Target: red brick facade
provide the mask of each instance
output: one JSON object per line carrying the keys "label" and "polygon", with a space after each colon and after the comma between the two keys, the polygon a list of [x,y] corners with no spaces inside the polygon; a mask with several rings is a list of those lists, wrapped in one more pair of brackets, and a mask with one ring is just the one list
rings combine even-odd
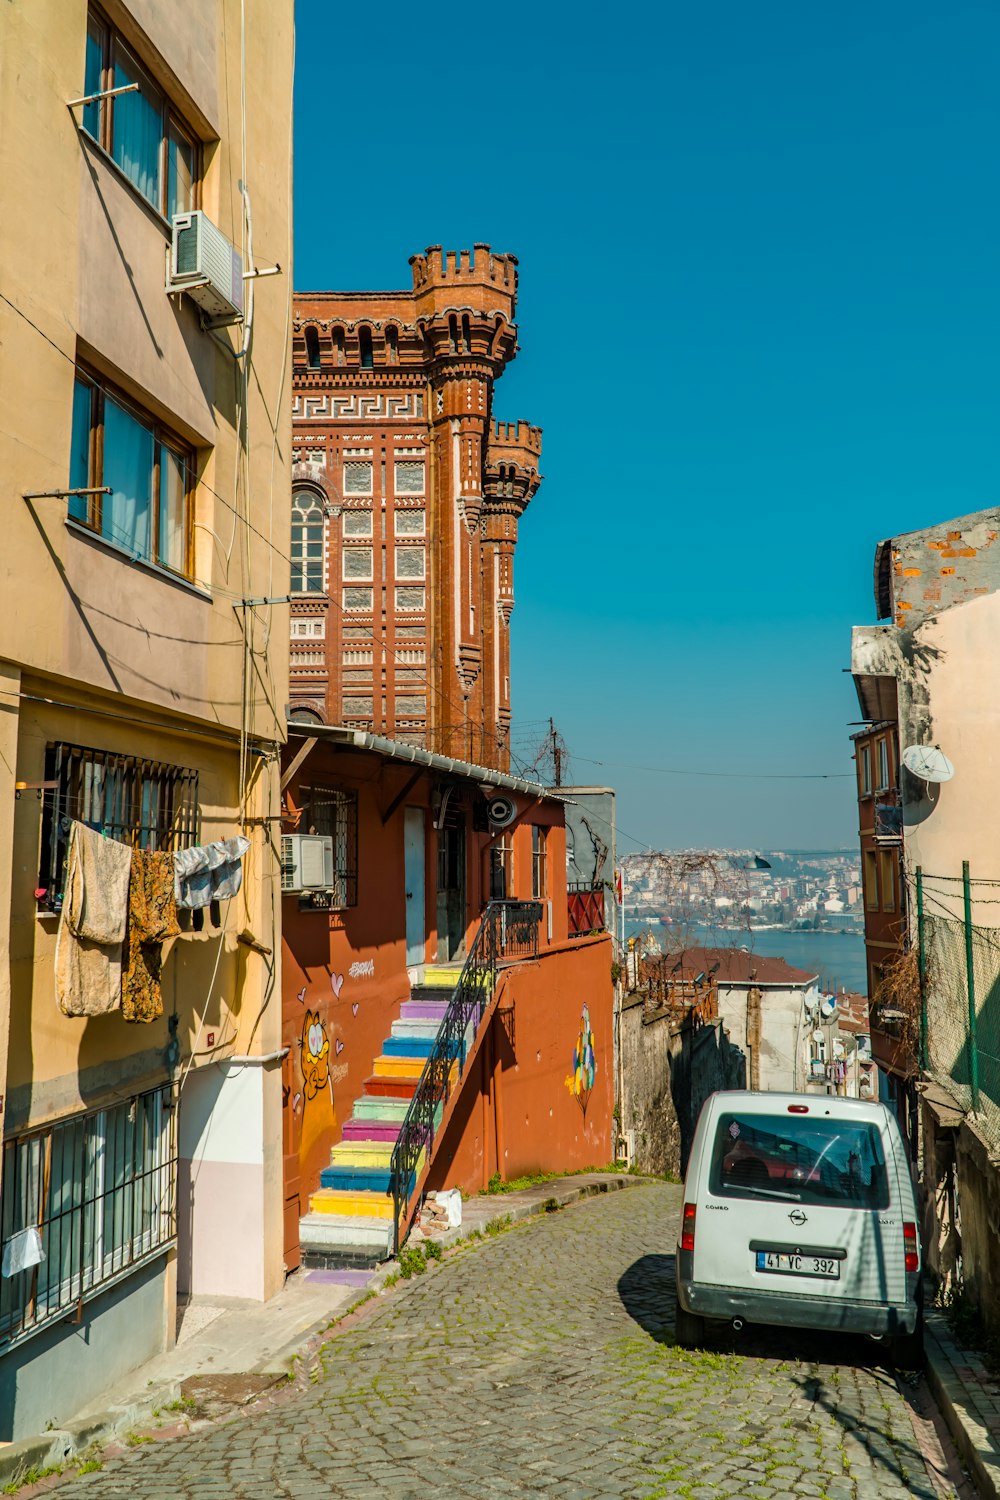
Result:
{"label": "red brick facade", "polygon": [[293,381],[294,461],[291,704],[294,714],[366,729],[486,766],[506,769],[509,761],[510,689],[509,625],[513,603],[513,564],[519,518],[540,483],[541,430],[526,423],[493,421],[493,384],[516,353],[517,260],[476,244],[474,251],[444,254],[438,245],[411,259],[412,291],[300,293],[294,298]]}

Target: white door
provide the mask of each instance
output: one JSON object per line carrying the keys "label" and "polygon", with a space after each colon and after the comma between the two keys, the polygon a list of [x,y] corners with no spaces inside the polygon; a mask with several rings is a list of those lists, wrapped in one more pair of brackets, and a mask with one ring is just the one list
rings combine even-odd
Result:
{"label": "white door", "polygon": [[424,965],[425,958],[426,926],[425,913],[425,812],[423,808],[407,807],[405,811],[404,832],[404,869],[406,925],[406,962],[408,968]]}

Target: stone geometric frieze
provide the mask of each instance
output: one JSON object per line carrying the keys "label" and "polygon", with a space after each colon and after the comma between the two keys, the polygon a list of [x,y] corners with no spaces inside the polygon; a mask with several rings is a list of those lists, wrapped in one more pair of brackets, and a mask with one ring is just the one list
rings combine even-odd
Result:
{"label": "stone geometric frieze", "polygon": [[297,394],[293,397],[292,416],[306,420],[323,419],[336,421],[411,420],[423,418],[423,394],[418,392],[398,395],[390,394],[368,394],[357,392],[343,395],[328,393],[314,395],[308,394]]}

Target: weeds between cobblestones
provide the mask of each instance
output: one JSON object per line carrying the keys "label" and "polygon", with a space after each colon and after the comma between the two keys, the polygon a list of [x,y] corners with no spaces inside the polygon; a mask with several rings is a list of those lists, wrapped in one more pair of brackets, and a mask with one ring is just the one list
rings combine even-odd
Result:
{"label": "weeds between cobblestones", "polygon": [[892,1376],[869,1360],[870,1346],[847,1340],[756,1335],[737,1350],[725,1339],[702,1351],[682,1351],[673,1341],[673,1246],[680,1195],[676,1188],[655,1186],[590,1200],[576,1209],[511,1225],[454,1249],[325,1342],[309,1374],[258,1401],[251,1413],[112,1458],[100,1474],[78,1474],[59,1487],[60,1500],[400,1500],[529,1495],[586,1500],[805,1500],[934,1500],[934,1492],[914,1440],[905,1398]]}

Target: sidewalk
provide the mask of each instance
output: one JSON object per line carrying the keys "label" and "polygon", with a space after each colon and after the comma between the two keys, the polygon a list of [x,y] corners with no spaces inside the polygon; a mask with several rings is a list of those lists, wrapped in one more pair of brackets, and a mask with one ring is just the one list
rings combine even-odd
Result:
{"label": "sidewalk", "polygon": [[980,1356],[956,1344],[946,1315],[933,1309],[926,1316],[925,1342],[928,1384],[948,1425],[960,1455],[971,1473],[983,1500],[1000,1500],[1000,1381],[990,1373]]}
{"label": "sidewalk", "polygon": [[[390,1261],[367,1276],[349,1272],[350,1284],[345,1285],[334,1271],[299,1271],[289,1277],[282,1291],[266,1304],[216,1298],[192,1301],[181,1313],[176,1346],[133,1372],[120,1386],[105,1392],[61,1428],[0,1447],[0,1489],[31,1470],[65,1465],[87,1448],[104,1446],[159,1423],[192,1426],[192,1412],[209,1419],[231,1411],[292,1376],[298,1359],[308,1364],[330,1329],[398,1272],[398,1263]],[[641,1184],[646,1180],[617,1173],[591,1173],[552,1180],[518,1192],[481,1196],[464,1202],[462,1226],[430,1237],[416,1230],[408,1243],[417,1246],[431,1237],[444,1248],[481,1233],[496,1218],[517,1221],[566,1206],[587,1197]]]}

